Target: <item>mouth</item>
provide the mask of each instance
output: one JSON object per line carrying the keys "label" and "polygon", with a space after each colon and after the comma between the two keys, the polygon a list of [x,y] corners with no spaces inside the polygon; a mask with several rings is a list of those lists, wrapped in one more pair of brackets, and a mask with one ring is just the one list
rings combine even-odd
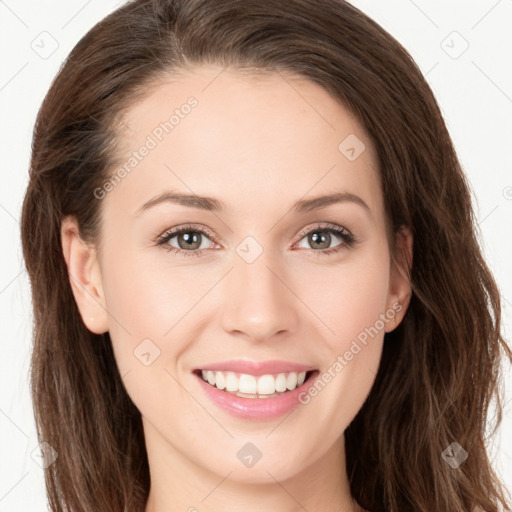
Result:
{"label": "mouth", "polygon": [[294,371],[256,375],[232,371],[224,371],[197,369],[192,372],[203,381],[213,388],[224,393],[247,399],[267,399],[276,398],[292,392],[303,386],[311,380],[319,372],[318,370],[300,371],[301,372]]}

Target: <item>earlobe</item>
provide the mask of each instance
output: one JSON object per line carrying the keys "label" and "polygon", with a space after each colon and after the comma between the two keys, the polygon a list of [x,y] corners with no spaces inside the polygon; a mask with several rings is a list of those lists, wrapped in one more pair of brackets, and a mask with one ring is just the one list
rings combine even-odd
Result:
{"label": "earlobe", "polygon": [[102,285],[99,264],[95,249],[80,237],[78,223],[74,217],[65,217],[61,225],[61,239],[63,255],[66,263],[69,282],[84,324],[92,333],[101,334],[108,330],[108,315]]}
{"label": "earlobe", "polygon": [[402,226],[396,235],[396,250],[397,256],[396,261],[392,265],[387,306],[389,310],[393,310],[394,314],[393,319],[386,324],[385,332],[389,332],[395,329],[401,322],[406,312],[409,305],[412,292],[410,281],[413,259],[413,237],[412,233],[408,227]]}

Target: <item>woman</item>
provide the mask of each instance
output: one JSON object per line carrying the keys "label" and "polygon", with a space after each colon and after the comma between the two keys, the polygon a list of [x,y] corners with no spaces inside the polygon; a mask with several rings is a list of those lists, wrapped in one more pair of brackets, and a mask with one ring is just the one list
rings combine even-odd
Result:
{"label": "woman", "polygon": [[389,34],[351,5],[340,0],[236,1],[134,0],[106,17],[77,44],[56,78],[40,110],[34,135],[30,180],[23,207],[22,240],[33,293],[35,330],[32,366],[32,390],[39,435],[58,455],[45,471],[49,501],[53,511],[275,510],[376,511],[496,510],[508,500],[485,452],[485,418],[490,401],[497,397],[501,354],[512,355],[501,334],[499,292],[477,242],[469,189],[434,96],[410,56]]}

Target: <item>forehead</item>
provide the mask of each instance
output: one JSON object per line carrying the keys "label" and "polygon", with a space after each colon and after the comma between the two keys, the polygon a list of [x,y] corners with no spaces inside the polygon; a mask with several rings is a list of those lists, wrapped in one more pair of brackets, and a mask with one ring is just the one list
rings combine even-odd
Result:
{"label": "forehead", "polygon": [[363,196],[374,212],[382,211],[377,159],[372,141],[356,118],[323,88],[303,78],[278,72],[259,75],[213,67],[179,73],[154,83],[146,97],[129,107],[124,114],[120,128],[116,167],[111,170],[113,174],[124,167],[123,176],[108,194],[107,201],[124,205],[126,213],[134,211],[150,197],[169,189],[221,198],[233,214],[252,214],[265,206],[290,204],[302,198],[337,191],[345,191]]}

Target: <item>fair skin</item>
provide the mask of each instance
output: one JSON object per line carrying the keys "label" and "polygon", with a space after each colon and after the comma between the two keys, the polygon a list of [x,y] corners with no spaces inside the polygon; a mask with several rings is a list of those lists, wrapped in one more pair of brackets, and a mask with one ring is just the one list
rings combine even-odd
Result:
{"label": "fair skin", "polygon": [[[118,367],[128,393],[142,415],[151,476],[151,491],[145,512],[192,511],[254,512],[264,510],[287,512],[322,510],[328,512],[361,510],[351,498],[345,466],[344,432],[370,392],[379,364],[384,336],[401,322],[409,303],[410,287],[403,273],[391,265],[376,152],[370,138],[354,117],[319,86],[300,78],[276,74],[261,78],[213,67],[196,69],[159,85],[127,111],[120,137],[120,161],[125,161],[172,112],[194,95],[198,103],[102,201],[101,250],[79,239],[76,222],[70,217],[62,223],[62,244],[73,290],[84,324],[95,334],[109,331]],[[398,304],[402,307],[309,403],[300,405],[284,418],[258,421],[234,417],[221,409],[206,396],[191,371],[202,364],[233,359],[263,360],[278,359],[310,365],[325,373],[365,328],[377,325],[378,318]],[[168,251],[153,240],[170,229],[188,223],[204,230],[199,257],[188,257]],[[216,198],[226,204],[225,211],[212,212],[164,201],[137,214],[146,201],[168,190]],[[330,236],[317,226],[327,222],[349,230],[358,242],[350,247],[333,232],[328,247],[342,249],[327,255],[306,236],[311,231]],[[348,192],[361,198],[369,208],[348,200],[301,213],[291,209],[294,202],[336,192]],[[148,337],[161,353],[148,367],[134,356],[133,350]],[[337,147],[351,133],[364,142],[366,149],[352,162]],[[237,246],[250,235],[263,250],[250,264],[237,253]],[[263,454],[255,465],[246,468],[236,454],[249,441]],[[408,231],[396,242],[410,263],[412,237]],[[185,250],[176,235],[167,245]]]}

